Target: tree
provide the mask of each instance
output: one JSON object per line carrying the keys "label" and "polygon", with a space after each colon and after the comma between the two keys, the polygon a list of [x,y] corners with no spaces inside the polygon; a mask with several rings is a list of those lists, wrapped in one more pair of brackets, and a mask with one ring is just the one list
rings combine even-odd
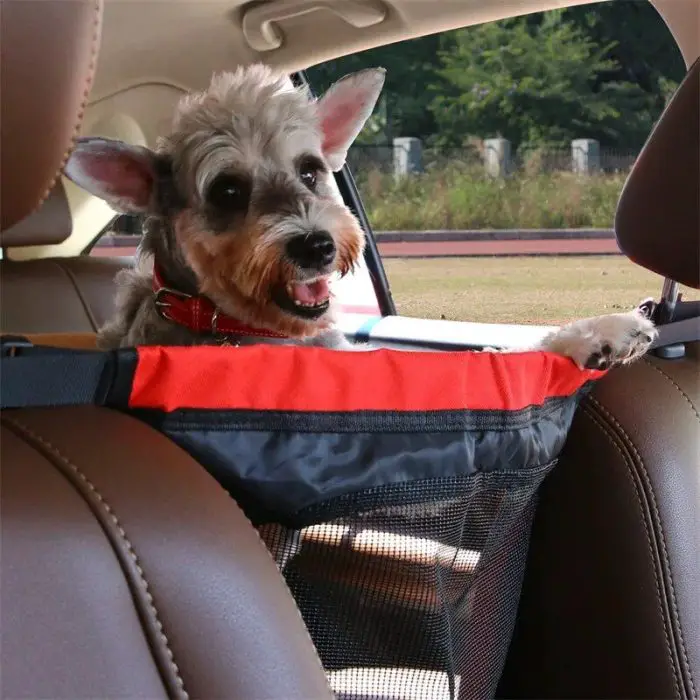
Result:
{"label": "tree", "polygon": [[596,81],[596,89],[603,91],[615,89],[617,85],[631,84],[641,89],[641,93],[627,105],[623,101],[618,108],[625,123],[616,146],[638,149],[647,137],[652,127],[685,74],[685,66],[680,52],[663,20],[650,2],[635,0],[619,1],[569,8],[564,11],[565,18],[583,31],[596,43],[611,46],[608,56],[614,63],[614,69],[599,74]]}
{"label": "tree", "polygon": [[587,137],[600,139],[602,146],[638,150],[684,72],[683,62],[665,24],[648,1],[620,0],[545,12],[393,44],[328,62],[307,71],[318,93],[346,73],[380,64],[388,70],[382,102],[358,140],[362,143],[388,141],[395,136],[417,136],[428,143],[460,146],[471,137],[506,136],[517,145],[567,145],[570,138]]}
{"label": "tree", "polygon": [[668,95],[659,85],[660,81],[666,80],[677,84],[685,73],[683,60],[670,32],[654,7],[647,1],[631,0],[611,2],[567,8],[563,13],[566,20],[583,30],[587,36],[600,45],[614,44],[608,55],[615,63],[614,72],[601,74],[598,79],[602,82],[613,80],[636,83],[647,93],[659,98],[663,104]]}
{"label": "tree", "polygon": [[370,122],[367,133],[379,122],[385,120],[385,136],[387,141],[396,136],[411,136],[426,139],[437,130],[433,114],[428,108],[432,98],[426,87],[435,80],[435,71],[438,66],[437,53],[440,43],[440,35],[431,35],[417,39],[368,50],[319,65],[309,69],[307,73],[315,91],[319,94],[345,74],[370,67],[381,66],[387,69],[386,83],[383,92],[383,115]]}
{"label": "tree", "polygon": [[576,137],[596,138],[605,143],[618,143],[627,125],[621,120],[623,104],[626,110],[637,109],[645,94],[638,86],[621,82],[597,84],[598,75],[616,70],[616,63],[608,56],[614,44],[598,44],[572,23],[566,20],[560,10],[542,14],[537,22],[523,17],[460,30],[444,37],[440,55],[442,66],[438,71],[440,80],[434,86],[435,97],[431,106],[443,141],[452,145],[460,144],[466,136],[502,136],[521,146],[540,145],[563,146]]}

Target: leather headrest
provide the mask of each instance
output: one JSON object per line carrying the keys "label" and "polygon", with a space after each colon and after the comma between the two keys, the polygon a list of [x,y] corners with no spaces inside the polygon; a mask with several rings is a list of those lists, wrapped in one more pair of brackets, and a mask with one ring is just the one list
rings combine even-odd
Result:
{"label": "leather headrest", "polygon": [[[101,34],[102,0],[49,0],[39,3],[28,0],[2,0],[2,20],[0,24],[0,89],[2,97],[0,108],[0,231],[4,231],[32,213],[49,194],[78,133],[94,73]],[[25,239],[14,232],[11,237],[12,245],[30,245],[56,241],[55,235],[44,241],[31,226]]]}
{"label": "leather headrest", "polygon": [[689,287],[700,288],[700,58],[692,66],[658,122],[633,167],[621,195],[615,221],[615,231],[619,247],[631,260],[652,271]]}
{"label": "leather headrest", "polygon": [[2,232],[0,240],[3,248],[17,247],[32,245],[49,245],[63,243],[72,233],[72,217],[63,185],[59,178],[39,209]]}

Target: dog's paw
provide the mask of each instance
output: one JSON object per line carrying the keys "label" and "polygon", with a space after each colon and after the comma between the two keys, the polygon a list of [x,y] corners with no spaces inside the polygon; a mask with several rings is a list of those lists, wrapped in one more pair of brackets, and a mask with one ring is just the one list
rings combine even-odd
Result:
{"label": "dog's paw", "polygon": [[546,340],[545,349],[568,356],[581,368],[603,370],[619,365],[627,364],[643,356],[657,336],[658,332],[651,321],[638,309],[631,312],[607,315],[576,321],[562,328]]}

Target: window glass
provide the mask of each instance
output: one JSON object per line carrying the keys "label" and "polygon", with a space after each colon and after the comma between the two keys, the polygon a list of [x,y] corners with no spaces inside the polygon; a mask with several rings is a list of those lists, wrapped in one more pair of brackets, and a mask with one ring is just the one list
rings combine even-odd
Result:
{"label": "window glass", "polygon": [[[470,321],[558,324],[573,318],[631,308],[645,297],[659,295],[663,280],[633,264],[620,254],[611,231],[617,200],[628,171],[686,69],[669,30],[651,4],[625,0],[550,11],[453,31],[378,48],[316,66],[306,73],[318,94],[344,74],[367,67],[385,66],[388,77],[380,103],[349,154],[349,161],[375,233],[399,313],[412,316]],[[685,298],[698,298],[697,293],[684,289]]]}

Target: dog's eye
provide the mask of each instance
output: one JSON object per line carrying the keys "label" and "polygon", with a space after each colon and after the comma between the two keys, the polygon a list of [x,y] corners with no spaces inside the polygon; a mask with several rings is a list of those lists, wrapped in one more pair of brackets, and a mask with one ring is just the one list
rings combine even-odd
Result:
{"label": "dog's eye", "polygon": [[311,190],[315,188],[317,180],[317,172],[315,168],[309,165],[304,165],[300,171],[300,176],[303,183]]}
{"label": "dog's eye", "polygon": [[207,193],[207,199],[209,203],[219,209],[223,209],[231,211],[236,210],[246,210],[250,194],[250,186],[242,179],[233,175],[220,175],[214,180]]}
{"label": "dog's eye", "polygon": [[315,158],[309,157],[302,160],[299,166],[299,176],[304,185],[309,189],[313,191],[316,186],[319,173],[323,170],[323,165]]}

